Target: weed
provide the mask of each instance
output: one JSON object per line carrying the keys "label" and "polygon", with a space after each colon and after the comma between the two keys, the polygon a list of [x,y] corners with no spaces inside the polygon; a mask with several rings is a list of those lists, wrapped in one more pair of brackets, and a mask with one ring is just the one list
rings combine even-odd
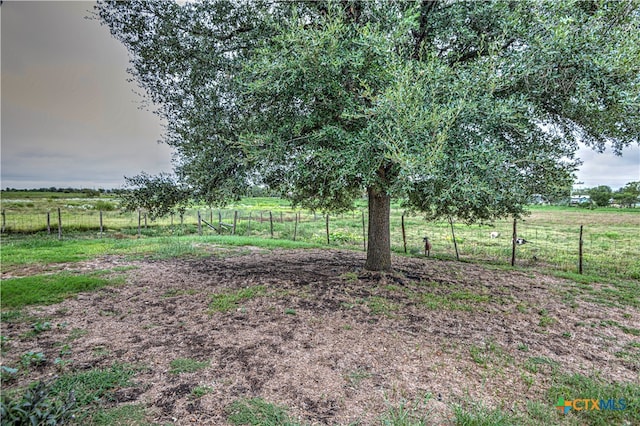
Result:
{"label": "weed", "polygon": [[0,367],[0,382],[4,383],[12,380],[15,379],[19,371],[17,368],[7,367],[9,366],[3,365],[1,366]]}
{"label": "weed", "polygon": [[43,322],[38,322],[34,323],[31,327],[33,331],[35,334],[39,334],[45,331],[47,331],[51,329],[51,323],[47,321]]}
{"label": "weed", "polygon": [[528,371],[532,373],[538,373],[542,368],[548,373],[554,374],[560,366],[556,361],[550,358],[546,357],[531,357],[524,363],[524,368]]}
{"label": "weed", "polygon": [[296,315],[296,310],[291,308],[288,308],[284,310],[284,313],[287,315]]}
{"label": "weed", "polygon": [[355,272],[347,272],[343,274],[342,273],[342,278],[349,283],[354,283],[358,282],[358,274]]}
{"label": "weed", "polygon": [[482,346],[472,345],[469,350],[473,361],[482,366],[486,367],[489,362],[507,362],[511,361],[511,357],[505,354],[501,348],[491,340],[486,340]]}
{"label": "weed", "polygon": [[69,392],[65,400],[53,398],[51,394],[51,387],[41,381],[28,387],[20,399],[12,399],[3,395],[1,402],[0,411],[3,425],[51,425],[64,424],[67,420],[71,420],[76,410],[76,402],[73,392]]}
{"label": "weed", "polygon": [[0,353],[4,354],[4,353],[8,351],[9,347],[8,341],[9,343],[10,339],[3,335],[1,335],[0,338]]}
{"label": "weed", "polygon": [[370,310],[371,314],[376,315],[383,314],[387,316],[391,316],[391,313],[399,309],[399,305],[383,297],[374,296],[369,298],[366,303]]}
{"label": "weed", "polygon": [[20,356],[20,363],[23,368],[27,369],[31,366],[38,366],[42,365],[46,363],[47,359],[44,353],[40,352],[28,351],[30,352],[25,353]]}
{"label": "weed", "polygon": [[190,396],[193,398],[200,398],[207,394],[211,393],[214,389],[212,387],[208,386],[197,386],[191,390]]}
{"label": "weed", "polygon": [[268,426],[294,426],[299,424],[292,421],[289,417],[285,408],[269,403],[260,398],[254,398],[252,399],[244,399],[236,401],[229,405],[226,410],[227,414],[227,418],[229,422],[235,425]]}
{"label": "weed", "polygon": [[17,310],[8,310],[6,311],[2,311],[0,314],[0,322],[3,323],[14,323],[19,322],[23,319],[24,315],[23,311]]}
{"label": "weed", "polygon": [[557,321],[553,318],[551,317],[544,315],[546,316],[542,316],[539,321],[539,326],[543,328],[545,328],[555,323]]}
{"label": "weed", "polygon": [[511,426],[519,423],[514,421],[511,416],[498,409],[490,409],[480,404],[473,404],[467,409],[466,409],[459,405],[455,406],[454,409],[455,424],[461,426]]}
{"label": "weed", "polygon": [[135,373],[136,369],[129,365],[116,363],[110,367],[102,369],[96,369],[80,372],[67,373],[59,378],[52,384],[51,391],[52,395],[62,395],[74,391],[79,406],[84,406],[94,402],[104,397],[108,397],[113,389],[129,386],[131,384],[130,379]]}
{"label": "weed", "polygon": [[211,295],[212,301],[210,305],[210,313],[215,312],[226,312],[236,308],[239,302],[259,297],[265,294],[265,286],[255,286],[242,289],[235,292],[230,292]]}
{"label": "weed", "polygon": [[110,351],[104,346],[97,346],[92,349],[92,353],[96,356],[106,356],[110,354]]}
{"label": "weed", "polygon": [[150,425],[152,424],[145,421],[146,417],[146,412],[143,406],[134,404],[131,404],[107,409],[101,409],[90,416],[90,424],[94,426],[124,426],[135,425],[137,426]]}
{"label": "weed", "polygon": [[346,377],[347,382],[353,387],[357,387],[360,383],[362,381],[371,377],[372,377],[372,374],[364,369],[359,368],[354,371],[350,372]]}
{"label": "weed", "polygon": [[210,363],[208,361],[202,362],[197,361],[187,358],[179,358],[171,361],[170,366],[171,367],[170,372],[172,374],[177,374],[193,372],[203,369],[208,367]]}
{"label": "weed", "polygon": [[78,339],[83,336],[87,335],[89,333],[88,330],[83,329],[79,328],[76,328],[72,329],[69,335],[68,337],[67,335],[66,341],[70,342]]}

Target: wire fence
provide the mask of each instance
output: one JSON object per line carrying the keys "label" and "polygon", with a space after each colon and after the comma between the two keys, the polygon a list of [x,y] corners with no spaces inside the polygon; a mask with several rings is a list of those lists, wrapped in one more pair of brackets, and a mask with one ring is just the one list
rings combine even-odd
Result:
{"label": "wire fence", "polygon": [[[550,223],[544,219],[517,222],[517,236],[525,240],[524,244],[513,244],[513,222],[508,220],[498,221],[491,226],[472,226],[444,221],[428,222],[417,216],[405,216],[400,212],[393,212],[391,219],[391,245],[394,252],[417,256],[427,256],[509,265],[515,250],[515,265],[522,267],[538,267],[570,272],[579,272],[613,278],[640,280],[640,227],[627,223],[617,225],[596,223]],[[326,216],[306,211],[279,211],[240,209],[213,209],[189,210],[182,216],[174,215],[152,220],[142,211],[135,212],[103,211],[75,207],[58,209],[43,213],[27,213],[6,209],[2,210],[2,235],[25,234],[51,235],[60,238],[75,236],[79,233],[95,238],[132,238],[150,236],[210,235],[230,235],[291,240],[366,250],[368,218],[364,211],[355,211],[339,215]],[[429,239],[430,251],[425,252],[425,237]]]}

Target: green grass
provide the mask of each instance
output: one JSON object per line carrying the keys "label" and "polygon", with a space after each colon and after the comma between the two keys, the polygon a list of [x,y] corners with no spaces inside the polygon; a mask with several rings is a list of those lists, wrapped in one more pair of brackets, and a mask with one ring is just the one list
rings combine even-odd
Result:
{"label": "green grass", "polygon": [[294,426],[300,424],[291,420],[285,408],[267,402],[260,398],[255,398],[251,399],[242,399],[234,402],[227,407],[227,418],[230,423],[234,425],[267,426]]}
{"label": "green grass", "polygon": [[[116,205],[118,201],[111,197],[58,199],[64,194],[54,193],[50,197],[12,198],[2,200],[2,207],[6,209],[7,227],[10,232],[31,232],[46,228],[46,212],[63,207],[63,241],[58,243],[57,238],[41,234],[35,239],[49,239],[49,248],[36,246],[39,258],[56,262],[81,260],[99,254],[123,250],[127,254],[145,256],[151,254],[171,256],[172,251],[180,255],[201,253],[197,248],[190,247],[189,243],[208,241],[213,244],[258,246],[266,248],[326,247],[325,221],[322,215],[302,210],[294,210],[286,200],[275,198],[246,198],[217,211],[203,205],[188,210],[181,226],[177,217],[173,217],[173,226],[169,217],[151,221],[141,229],[142,238],[138,241],[138,213],[103,212],[106,229],[103,240],[98,239],[99,216],[97,208],[105,204]],[[617,280],[637,282],[640,278],[640,263],[635,261],[640,255],[640,209],[621,209],[603,208],[591,210],[554,206],[530,206],[531,214],[518,222],[518,234],[533,243],[517,247],[516,259],[519,267],[561,274],[572,280],[599,282]],[[483,226],[454,224],[461,260],[508,265],[511,252],[510,240],[512,220],[505,219]],[[423,247],[422,238],[427,235],[434,246],[430,254],[435,258],[454,259],[454,253],[450,227],[447,221],[425,222],[421,216],[406,214],[405,219],[408,252],[421,253]],[[355,211],[330,215],[330,246],[362,250],[362,214],[366,209],[366,199],[356,201]],[[238,212],[236,235],[232,237],[227,229],[221,237],[205,226],[202,237],[196,237],[198,210],[205,220],[217,225],[219,218],[225,223],[232,223]],[[3,269],[21,261],[20,256],[32,257],[28,247],[14,245],[15,237],[3,241]],[[394,252],[404,254],[400,223],[403,210],[396,200],[391,209],[391,241]],[[579,228],[584,225],[584,276],[577,274]],[[162,236],[172,240],[187,236],[185,246],[139,241]],[[67,250],[66,240],[77,236],[89,237],[97,243],[81,244]],[[488,237],[493,230],[502,235],[495,240]],[[294,218],[298,212],[302,217],[296,229]],[[270,230],[269,211],[273,219],[273,238]],[[124,237],[114,242],[113,236]],[[256,242],[261,241],[280,240],[280,242]],[[297,241],[293,243],[294,229]],[[73,229],[84,233],[68,232]]]}
{"label": "green grass", "polygon": [[190,396],[193,398],[200,398],[210,393],[214,390],[212,387],[208,386],[197,386],[191,390]]}
{"label": "green grass", "polygon": [[169,372],[172,374],[176,374],[187,373],[198,371],[206,368],[210,365],[210,361],[204,361],[202,362],[187,358],[179,358],[171,361],[170,366],[171,367]]}
{"label": "green grass", "polygon": [[389,317],[393,315],[391,314],[399,309],[399,305],[383,297],[377,296],[371,296],[366,302],[366,304],[369,308],[371,314],[376,315],[384,315]]}
{"label": "green grass", "polygon": [[132,385],[131,379],[137,371],[134,367],[126,364],[114,364],[110,367],[102,369],[96,369],[80,372],[68,373],[58,378],[53,384],[51,390],[52,395],[56,396],[66,396],[73,390],[78,406],[85,406],[93,403],[103,398],[108,398],[114,390]]}
{"label": "green grass", "polygon": [[255,286],[241,289],[236,291],[215,294],[211,295],[212,301],[209,306],[210,313],[217,312],[227,312],[236,308],[240,302],[246,301],[258,297],[265,295],[265,286]]}
{"label": "green grass", "polygon": [[104,278],[93,275],[74,275],[66,273],[47,275],[37,275],[25,277],[5,279],[0,285],[0,296],[3,308],[20,308],[24,306],[37,304],[46,305],[58,303],[80,292],[92,291],[110,285],[117,285],[124,282],[123,277],[113,278]]}
{"label": "green grass", "polygon": [[454,424],[457,426],[513,426],[519,425],[522,423],[512,415],[506,413],[499,409],[491,409],[479,404],[474,404],[469,408],[464,408],[458,405],[454,407]]}
{"label": "green grass", "polygon": [[572,375],[561,375],[555,377],[553,383],[547,392],[548,400],[555,405],[560,398],[569,401],[580,399],[591,399],[608,401],[612,400],[616,401],[616,408],[622,408],[619,400],[624,400],[626,406],[625,410],[584,410],[578,411],[572,410],[565,416],[577,419],[582,423],[596,426],[616,424],[640,424],[640,383],[608,383],[598,376],[586,376],[579,374]]}
{"label": "green grass", "polygon": [[88,423],[94,426],[126,426],[137,425],[135,426],[151,425],[152,423],[146,421],[146,409],[141,405],[133,404],[129,404],[107,409],[101,409],[97,411],[89,417]]}

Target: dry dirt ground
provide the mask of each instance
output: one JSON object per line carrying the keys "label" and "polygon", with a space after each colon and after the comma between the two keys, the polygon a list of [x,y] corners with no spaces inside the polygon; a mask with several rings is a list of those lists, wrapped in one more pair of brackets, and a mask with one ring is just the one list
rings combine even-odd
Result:
{"label": "dry dirt ground", "polygon": [[[516,413],[531,399],[554,405],[545,395],[553,366],[563,373],[589,374],[596,371],[609,381],[635,382],[639,377],[638,364],[614,356],[637,337],[623,332],[621,327],[598,327],[604,321],[615,321],[624,327],[640,328],[640,311],[627,307],[607,307],[575,299],[570,303],[561,296],[570,282],[538,274],[488,269],[478,265],[430,259],[394,258],[395,273],[379,274],[362,271],[363,253],[334,250],[284,250],[268,251],[244,249],[238,253],[221,252],[210,257],[133,262],[110,256],[67,268],[104,270],[131,265],[125,284],[79,295],[56,305],[27,309],[34,315],[65,324],[28,341],[18,337],[28,329],[28,323],[8,324],[2,332],[12,340],[12,350],[5,356],[4,363],[16,362],[17,355],[29,350],[44,352],[51,361],[59,355],[61,342],[69,342],[73,371],[111,366],[116,361],[140,366],[132,387],[116,391],[112,405],[142,403],[154,423],[227,425],[226,407],[236,399],[257,397],[288,408],[290,416],[305,424],[376,424],[385,412],[405,401],[408,407],[419,403],[435,424],[448,424],[455,404],[474,402]],[[212,294],[231,293],[253,286],[263,286],[257,297],[241,301],[228,312],[211,311]],[[171,374],[170,362],[181,357],[208,362],[209,366],[194,373]],[[28,380],[59,374],[50,362]],[[522,368],[531,358],[555,361],[541,364],[539,372]],[[207,386],[208,393],[198,399],[191,394],[195,386]]]}

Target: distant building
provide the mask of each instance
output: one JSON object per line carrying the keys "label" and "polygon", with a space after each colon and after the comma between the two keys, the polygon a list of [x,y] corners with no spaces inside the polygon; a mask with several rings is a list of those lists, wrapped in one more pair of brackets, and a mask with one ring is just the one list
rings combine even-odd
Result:
{"label": "distant building", "polygon": [[541,195],[539,194],[535,194],[531,196],[531,204],[536,205],[547,205],[551,204]]}
{"label": "distant building", "polygon": [[583,204],[590,204],[591,200],[589,195],[574,195],[576,196],[571,196],[569,203],[570,206],[577,206]]}

